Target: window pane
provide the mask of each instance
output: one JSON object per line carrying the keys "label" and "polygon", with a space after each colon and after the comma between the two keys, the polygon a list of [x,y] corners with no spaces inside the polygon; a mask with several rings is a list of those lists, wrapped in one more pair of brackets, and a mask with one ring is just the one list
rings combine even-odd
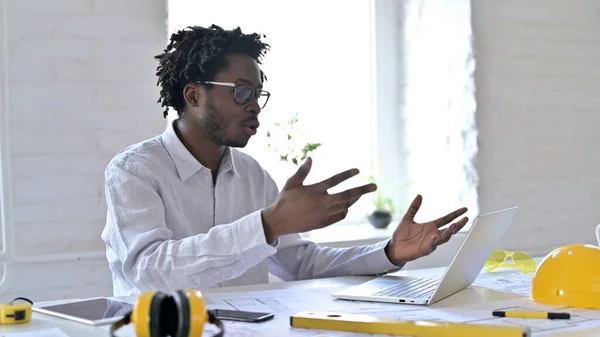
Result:
{"label": "window pane", "polygon": [[[344,170],[355,167],[361,169],[362,175],[332,189],[332,193],[367,182],[371,163],[371,149],[370,40],[369,1],[326,1],[310,0],[299,2],[275,1],[224,1],[202,2],[187,0],[169,1],[169,27],[170,33],[189,25],[200,25],[207,26],[214,23],[229,30],[238,26],[246,33],[255,32],[265,34],[264,41],[271,45],[271,49],[266,55],[262,68],[268,78],[263,88],[271,93],[268,104],[259,117],[261,124],[258,135],[254,137],[243,151],[257,159],[269,172],[281,189],[289,176],[298,168],[294,164],[279,161],[279,155],[271,148],[265,131],[273,129],[276,122],[284,123],[297,114],[305,142],[297,142],[295,135],[283,145],[289,145],[298,151],[308,142],[318,142],[324,144],[313,153],[313,168],[305,183],[314,183]],[[353,206],[348,217],[355,223],[371,211],[371,196],[366,196]]]}

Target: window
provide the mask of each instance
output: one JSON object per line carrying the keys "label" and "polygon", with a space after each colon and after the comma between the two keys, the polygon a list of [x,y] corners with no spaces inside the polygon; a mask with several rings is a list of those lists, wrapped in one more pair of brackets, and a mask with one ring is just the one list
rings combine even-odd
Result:
{"label": "window", "polygon": [[411,195],[422,193],[424,198],[424,214],[419,218],[428,219],[439,216],[459,207],[466,206],[470,209],[467,214],[472,221],[478,213],[477,185],[478,178],[474,162],[477,149],[477,132],[475,122],[475,112],[476,108],[474,76],[475,61],[473,52],[470,7],[470,0],[445,1],[429,0],[406,1],[400,10],[406,19],[403,25],[403,60],[405,72],[405,87],[404,120],[407,170],[408,174],[416,182],[408,188]]}
{"label": "window", "polygon": [[[228,29],[240,26],[244,32],[266,33],[265,41],[271,45],[262,67],[268,78],[265,87],[272,95],[266,108],[260,115],[261,127],[244,151],[256,158],[271,174],[281,189],[296,166],[278,160],[278,156],[267,144],[266,132],[277,122],[285,122],[297,113],[307,141],[324,144],[313,155],[313,168],[306,183],[314,183],[351,167],[359,168],[362,174],[336,188],[332,192],[366,183],[372,172],[376,175],[380,191],[387,197],[392,197],[397,211],[394,221],[399,219],[416,194],[423,194],[424,204],[416,220],[421,221],[437,218],[456,208],[467,205],[471,219],[478,211],[476,186],[477,182],[473,161],[476,150],[475,109],[473,75],[474,63],[471,46],[470,1],[442,2],[431,0],[398,1],[393,0],[349,1],[334,0],[324,1],[313,0],[290,2],[267,0],[258,2],[238,1],[219,1],[199,3],[192,0],[169,0],[169,33],[192,24],[207,26],[214,23]],[[335,240],[340,233],[334,227],[363,223],[367,215],[373,210],[372,195],[367,195],[354,205],[346,219],[327,230],[313,231],[311,238],[320,236],[320,240]]]}
{"label": "window", "polygon": [[[268,105],[260,114],[261,126],[257,135],[251,139],[247,147],[241,150],[255,157],[272,176],[281,190],[288,177],[298,169],[292,164],[280,161],[273,149],[268,147],[267,130],[272,130],[275,122],[285,123],[297,113],[300,127],[307,141],[323,143],[312,155],[313,166],[306,183],[318,182],[334,174],[353,167],[359,168],[362,174],[331,190],[332,192],[366,183],[370,174],[372,153],[371,65],[369,1],[326,1],[312,0],[295,2],[273,1],[252,2],[246,1],[224,1],[202,2],[187,0],[169,1],[169,33],[190,25],[208,26],[213,23],[227,29],[240,26],[244,33],[256,32],[266,34],[264,41],[271,45],[271,50],[266,54],[262,67],[268,78],[264,88],[272,93]],[[371,196],[361,198],[350,210],[346,223],[358,223],[371,211]]]}
{"label": "window", "polygon": [[[14,264],[14,224],[11,216],[12,212],[12,195],[10,167],[10,150],[8,145],[9,133],[9,129],[7,125],[8,117],[8,80],[7,76],[8,72],[8,43],[6,37],[6,26],[0,28],[0,34],[4,38],[0,42],[0,293],[4,294],[11,285],[12,279],[15,273]],[[8,17],[6,3],[4,6],[0,6],[0,13],[4,18]]]}

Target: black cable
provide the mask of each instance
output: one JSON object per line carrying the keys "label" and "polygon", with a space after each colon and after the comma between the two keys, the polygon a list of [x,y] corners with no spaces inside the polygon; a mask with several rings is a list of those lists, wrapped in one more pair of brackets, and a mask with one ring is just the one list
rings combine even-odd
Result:
{"label": "black cable", "polygon": [[35,304],[30,299],[23,297],[17,297],[10,302],[11,304],[16,301],[19,300],[23,300],[31,304],[31,305]]}
{"label": "black cable", "polygon": [[223,323],[217,318],[209,311],[208,314],[208,319],[209,323],[213,324],[218,327],[220,331],[216,334],[212,336],[214,337],[223,337],[224,335],[225,329]]}
{"label": "black cable", "polygon": [[[128,313],[124,318],[118,321],[111,325],[110,332],[110,337],[116,337],[115,332],[120,328],[125,325],[130,323],[131,319],[130,318],[131,313]],[[208,315],[208,319],[209,323],[213,324],[219,328],[219,332],[212,336],[215,337],[224,337],[224,327],[223,323],[209,312]]]}
{"label": "black cable", "polygon": [[117,330],[123,326],[130,323],[130,318],[131,312],[124,316],[124,318],[116,322],[112,325],[111,324],[110,332],[110,336],[112,337],[116,337],[115,333],[116,331]]}

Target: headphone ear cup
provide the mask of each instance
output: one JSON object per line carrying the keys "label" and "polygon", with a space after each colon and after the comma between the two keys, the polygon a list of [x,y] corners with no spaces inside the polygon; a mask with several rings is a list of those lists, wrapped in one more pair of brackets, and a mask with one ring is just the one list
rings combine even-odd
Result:
{"label": "headphone ear cup", "polygon": [[208,313],[206,309],[204,300],[201,292],[196,290],[186,289],[185,292],[187,299],[189,303],[190,317],[190,336],[202,336],[205,324],[209,321]]}
{"label": "headphone ear cup", "polygon": [[174,306],[172,297],[162,292],[157,292],[153,298],[150,305],[149,322],[150,337],[161,337],[172,336],[171,331],[173,328],[173,317],[177,312],[172,312]]}
{"label": "headphone ear cup", "polygon": [[191,322],[190,315],[190,304],[187,296],[185,292],[179,290],[174,293],[173,298],[174,303],[176,307],[177,313],[177,320],[176,324],[177,328],[176,331],[172,331],[172,337],[190,337],[190,326]]}
{"label": "headphone ear cup", "polygon": [[[203,332],[205,323],[209,321],[209,316],[206,309],[203,297],[200,291],[192,290],[179,291],[174,293],[172,296],[162,292],[146,292],[141,294],[138,298],[130,315],[131,323],[134,325],[136,337],[190,337],[201,336]],[[222,325],[218,324],[222,332]]]}
{"label": "headphone ear cup", "polygon": [[135,329],[135,333],[137,337],[158,337],[159,335],[155,326],[159,324],[157,317],[159,310],[156,310],[157,303],[164,300],[164,294],[155,292],[145,292],[138,297],[130,317]]}

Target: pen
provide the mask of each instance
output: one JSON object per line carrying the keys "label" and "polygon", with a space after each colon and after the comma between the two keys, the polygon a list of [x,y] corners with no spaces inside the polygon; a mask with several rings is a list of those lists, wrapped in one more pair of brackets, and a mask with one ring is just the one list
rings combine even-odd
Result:
{"label": "pen", "polygon": [[290,316],[290,325],[295,328],[302,328],[324,330],[330,330],[365,333],[421,337],[479,337],[483,336],[490,337],[531,337],[530,328],[523,326],[517,326],[463,323],[447,322],[430,320],[412,321],[403,321],[390,318],[381,318],[364,314],[341,314],[322,312],[300,312]]}
{"label": "pen", "polygon": [[570,319],[570,313],[542,312],[534,312],[512,311],[493,311],[493,316],[500,317],[505,317],[528,318],[532,318],[553,319]]}

